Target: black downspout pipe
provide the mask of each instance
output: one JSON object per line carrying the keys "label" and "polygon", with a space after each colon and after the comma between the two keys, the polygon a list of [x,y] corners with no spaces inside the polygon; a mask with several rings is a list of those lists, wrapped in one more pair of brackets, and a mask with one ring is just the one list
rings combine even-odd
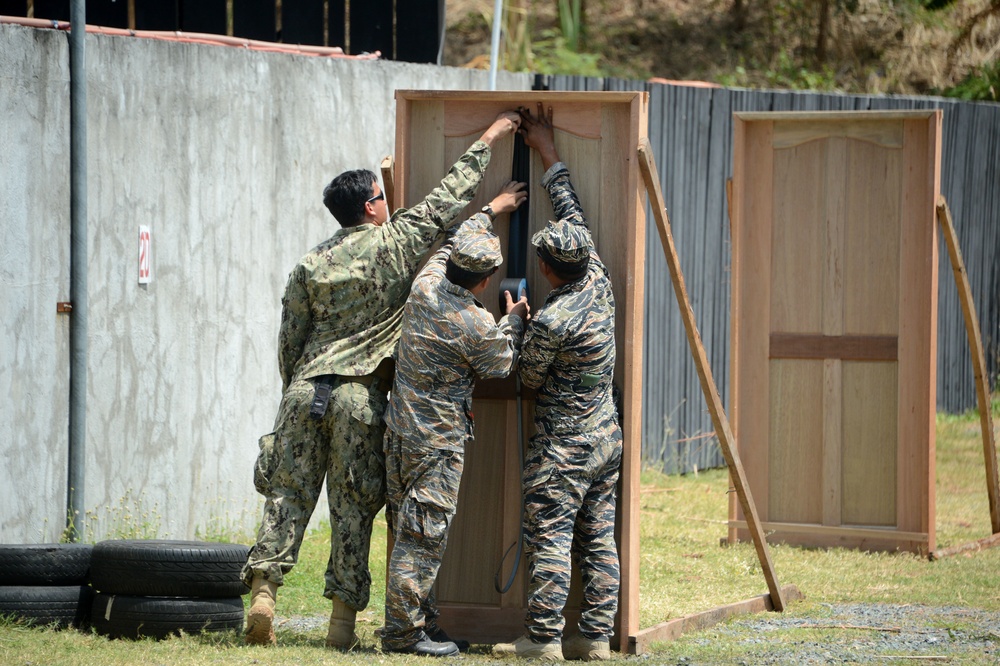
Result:
{"label": "black downspout pipe", "polygon": [[85,0],[72,0],[71,8],[70,55],[70,204],[71,226],[70,283],[70,351],[68,441],[68,481],[65,538],[72,542],[80,540],[83,535],[87,379],[88,333],[87,266],[88,259],[87,228],[87,163],[85,46],[86,28]]}

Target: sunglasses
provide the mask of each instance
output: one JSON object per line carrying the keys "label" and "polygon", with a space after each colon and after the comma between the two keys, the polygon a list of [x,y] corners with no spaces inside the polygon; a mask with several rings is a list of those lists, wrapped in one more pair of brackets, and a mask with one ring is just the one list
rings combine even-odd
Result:
{"label": "sunglasses", "polygon": [[383,199],[384,201],[384,191],[366,200],[366,203],[372,203],[378,200]]}

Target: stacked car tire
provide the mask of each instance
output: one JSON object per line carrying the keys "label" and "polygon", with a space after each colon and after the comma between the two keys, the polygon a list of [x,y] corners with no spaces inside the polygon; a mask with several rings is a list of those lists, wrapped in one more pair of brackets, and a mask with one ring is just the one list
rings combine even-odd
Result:
{"label": "stacked car tire", "polygon": [[6,545],[0,544],[0,615],[13,616],[28,624],[51,625],[62,627],[84,627],[89,614],[93,595],[87,581],[93,546],[86,544],[56,544]]}
{"label": "stacked car tire", "polygon": [[139,540],[100,541],[94,548],[90,579],[95,592],[91,618],[92,625],[98,633],[119,638],[162,637],[182,631],[188,633],[242,629],[244,615],[241,595],[249,591],[238,575],[247,555],[247,548],[242,545],[189,541]]}
{"label": "stacked car tire", "polygon": [[[0,580],[20,580],[11,586],[10,603],[5,607],[3,593],[0,589],[0,613],[13,614],[34,622],[67,626],[83,626],[87,619],[96,632],[114,638],[162,638],[172,634],[242,629],[244,613],[242,595],[249,591],[240,578],[240,569],[246,560],[248,549],[239,544],[164,540],[106,540],[93,545],[0,546]],[[69,569],[67,562],[73,555],[82,560],[84,550],[88,564],[81,575],[78,566],[73,571],[75,587],[68,582],[69,573],[53,576],[52,569]],[[58,580],[64,590],[57,592],[53,585],[31,585],[39,590],[30,592],[29,581]],[[76,605],[72,607],[70,589],[75,590]],[[3,577],[5,566],[16,576]],[[39,557],[52,551],[58,554]]]}

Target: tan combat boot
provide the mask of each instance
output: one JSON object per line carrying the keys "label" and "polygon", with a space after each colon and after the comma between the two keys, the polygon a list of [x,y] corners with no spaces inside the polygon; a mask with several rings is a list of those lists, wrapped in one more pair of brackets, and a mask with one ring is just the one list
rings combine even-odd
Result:
{"label": "tan combat boot", "polygon": [[526,659],[536,659],[550,661],[563,661],[561,642],[557,640],[549,643],[535,643],[529,636],[525,635],[520,637],[511,643],[503,643],[494,645],[491,652],[496,656],[515,656]]}
{"label": "tan combat boot", "polygon": [[356,612],[337,597],[334,597],[326,643],[327,647],[348,651],[360,643],[360,638],[355,634]]}
{"label": "tan combat boot", "polygon": [[570,660],[595,661],[611,659],[610,645],[608,639],[588,639],[579,634],[576,634],[563,642],[563,652],[565,659]]}
{"label": "tan combat boot", "polygon": [[250,608],[247,614],[247,621],[245,643],[252,645],[277,645],[273,625],[276,594],[278,586],[260,576],[256,575],[252,579]]}

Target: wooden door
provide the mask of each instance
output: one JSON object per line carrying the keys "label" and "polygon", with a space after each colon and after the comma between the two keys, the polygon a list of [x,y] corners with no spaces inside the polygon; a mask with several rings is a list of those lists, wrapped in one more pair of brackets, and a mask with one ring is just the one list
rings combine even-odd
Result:
{"label": "wooden door", "polygon": [[[616,300],[617,365],[614,378],[623,394],[625,451],[619,492],[616,534],[621,563],[621,589],[615,643],[627,647],[627,638],[638,631],[638,496],[642,400],[643,268],[645,245],[644,197],[635,157],[639,139],[647,134],[647,93],[397,91],[396,205],[408,205],[420,200],[501,111],[523,105],[534,111],[538,102],[553,106],[556,147],[570,169],[572,181],[583,205],[598,252],[611,271]],[[436,587],[443,625],[451,634],[478,643],[509,641],[524,633],[526,568],[523,558],[509,592],[498,594],[493,580],[506,551],[517,543],[521,520],[521,453],[518,447],[518,403],[513,380],[479,381],[474,396],[475,440],[468,445],[458,508]],[[509,137],[495,147],[488,174],[467,214],[480,210],[511,177],[515,138]],[[531,152],[528,229],[525,242],[554,215],[547,194],[539,185],[543,172],[537,153]],[[540,308],[549,289],[531,254],[526,264],[532,310]],[[532,433],[533,407],[530,392],[521,398],[521,418],[525,443]],[[494,225],[506,258],[501,273],[508,267],[508,216],[500,216]],[[567,630],[572,633],[578,613],[579,585],[577,576],[567,609]],[[493,280],[489,291],[480,300],[497,316],[499,280]],[[514,563],[514,549],[508,557],[499,579],[505,582]]]}
{"label": "wooden door", "polygon": [[[806,545],[926,552],[934,549],[934,424],[936,376],[937,245],[933,213],[939,187],[941,112],[736,113],[732,215],[733,261],[732,312],[732,422],[748,480],[769,540]],[[747,540],[746,524],[736,502],[730,502],[730,540]]]}

